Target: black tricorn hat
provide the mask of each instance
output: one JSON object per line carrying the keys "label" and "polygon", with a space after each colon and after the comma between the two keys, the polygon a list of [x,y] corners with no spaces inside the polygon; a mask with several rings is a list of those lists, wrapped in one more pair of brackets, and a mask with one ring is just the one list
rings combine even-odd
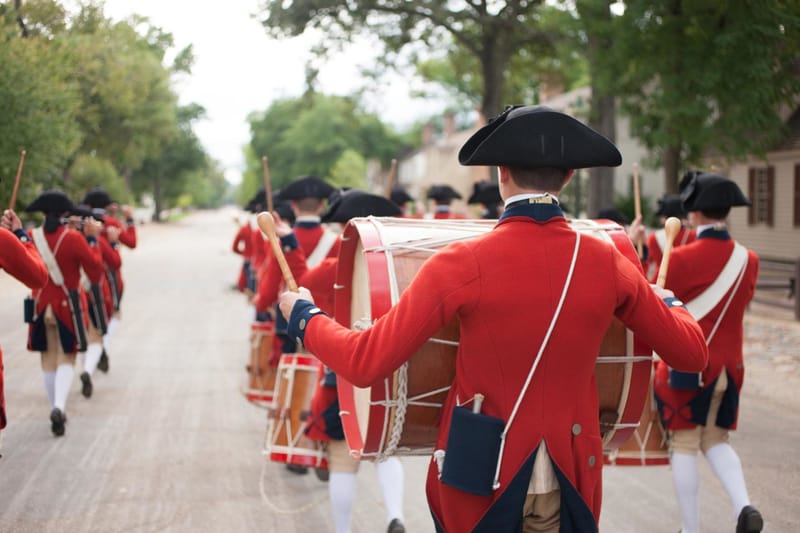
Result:
{"label": "black tricorn hat", "polygon": [[104,208],[115,202],[106,191],[99,187],[96,187],[86,194],[86,195],[81,203],[89,206],[92,208]]}
{"label": "black tricorn hat", "polygon": [[685,218],[686,212],[683,206],[683,202],[679,194],[666,194],[658,200],[658,210],[654,213],[658,216]]}
{"label": "black tricorn hat", "polygon": [[627,216],[617,209],[618,208],[605,208],[598,211],[597,219],[607,219],[616,222],[621,225],[627,225],[631,223]]}
{"label": "black tricorn hat", "polygon": [[405,203],[414,201],[414,198],[409,195],[401,186],[396,186],[392,188],[390,194],[390,198],[392,202],[399,206],[403,206]]}
{"label": "black tricorn hat", "polygon": [[473,192],[468,200],[468,204],[480,204],[487,205],[501,203],[502,199],[499,192],[499,185],[490,181],[486,180],[484,181],[480,181],[473,184]]}
{"label": "black tricorn hat", "polygon": [[73,211],[76,207],[63,191],[54,189],[44,192],[25,208],[25,211],[30,212],[40,211],[46,214],[60,214]]}
{"label": "black tricorn hat", "polygon": [[376,216],[385,217],[398,216],[402,214],[402,210],[390,200],[382,196],[372,194],[356,189],[351,189],[341,193],[333,200],[326,211],[321,217],[322,222],[331,222],[346,223],[351,219],[357,217]]}
{"label": "black tricorn hat", "polygon": [[687,185],[696,177],[704,173],[703,171],[699,170],[688,170],[682,177],[679,183],[678,188],[679,193],[683,192]]}
{"label": "black tricorn hat", "polygon": [[746,198],[739,187],[734,181],[719,175],[705,173],[696,176],[685,186],[681,193],[684,208],[688,211],[699,211],[721,209],[739,206],[750,206],[751,202]]}
{"label": "black tricorn hat", "polygon": [[460,193],[459,193],[449,185],[445,184],[443,185],[432,185],[428,190],[426,197],[437,201],[444,201],[444,202],[455,199],[461,199],[462,197]]}
{"label": "black tricorn hat", "polygon": [[326,199],[336,190],[333,186],[316,176],[303,176],[292,182],[283,188],[280,193],[280,200],[297,200],[305,198],[311,198]]}
{"label": "black tricorn hat", "polygon": [[548,167],[570,169],[619,166],[622,161],[621,154],[611,141],[573,117],[544,106],[508,106],[505,111],[485,125],[469,138],[459,151],[459,162],[463,165],[492,165],[527,168]]}

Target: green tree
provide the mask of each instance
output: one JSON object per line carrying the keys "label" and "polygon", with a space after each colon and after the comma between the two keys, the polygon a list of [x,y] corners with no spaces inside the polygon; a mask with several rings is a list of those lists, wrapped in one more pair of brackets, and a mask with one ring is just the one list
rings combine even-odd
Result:
{"label": "green tree", "polygon": [[618,65],[619,77],[609,82],[610,88],[622,97],[623,108],[630,117],[633,131],[661,160],[664,170],[665,190],[675,193],[681,168],[701,164],[704,156],[713,153],[736,159],[753,153],[762,154],[785,132],[779,112],[782,105],[795,105],[800,91],[800,78],[797,67],[800,56],[800,3],[794,1],[756,2],[719,2],[715,0],[677,1],[656,3],[645,0],[629,0],[616,28],[614,45],[606,61]]}
{"label": "green tree", "polygon": [[70,174],[71,178],[66,191],[75,202],[80,202],[87,192],[95,187],[101,187],[108,192],[113,199],[120,203],[130,203],[130,193],[127,189],[123,179],[110,161],[101,157],[87,154],[79,154],[72,165]]}
{"label": "green tree", "polygon": [[64,161],[81,143],[81,132],[76,123],[80,108],[80,100],[76,85],[71,81],[67,49],[62,41],[38,36],[38,25],[32,24],[27,38],[23,38],[16,12],[0,4],[0,118],[0,196],[9,199],[20,158],[21,149],[27,150],[18,198],[18,209],[28,203],[42,190],[62,185],[60,181],[60,169]]}
{"label": "green tree", "polygon": [[333,185],[339,188],[355,188],[365,190],[367,186],[366,177],[366,162],[360,154],[351,149],[346,149],[330,170],[329,178],[329,182]]}
{"label": "green tree", "polygon": [[262,3],[264,16],[262,22],[269,34],[277,38],[300,35],[308,28],[320,28],[326,36],[326,43],[318,47],[325,50],[336,49],[336,44],[350,39],[355,35],[366,33],[377,36],[386,47],[386,63],[394,62],[402,49],[418,49],[423,46],[434,49],[448,44],[451,39],[470,52],[480,63],[480,107],[485,116],[495,116],[502,108],[504,91],[511,59],[518,49],[525,48],[535,55],[551,50],[552,44],[549,34],[538,29],[539,8],[545,1],[512,2],[488,0],[476,0],[469,2],[445,2],[429,0],[317,0],[313,2],[285,2],[281,0],[268,0]]}
{"label": "green tree", "polygon": [[252,114],[249,118],[251,133],[250,150],[245,153],[248,159],[248,170],[245,174],[243,187],[256,189],[264,183],[260,157],[268,156],[271,184],[274,189],[278,189],[302,175],[315,174],[325,178],[331,178],[332,169],[347,151],[352,151],[364,160],[378,158],[386,168],[397,153],[407,146],[399,136],[380,122],[377,117],[361,110],[356,100],[351,98],[310,93],[300,98],[275,101],[264,114]]}

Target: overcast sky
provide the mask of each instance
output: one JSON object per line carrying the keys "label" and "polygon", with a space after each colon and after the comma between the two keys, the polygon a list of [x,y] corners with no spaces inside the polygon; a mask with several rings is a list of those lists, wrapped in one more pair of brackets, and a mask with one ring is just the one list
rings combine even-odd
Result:
{"label": "overcast sky", "polygon": [[[208,118],[195,124],[195,130],[208,152],[224,166],[226,178],[231,182],[239,183],[244,166],[242,148],[250,139],[246,117],[250,112],[266,110],[276,98],[299,96],[303,92],[304,68],[314,38],[305,35],[295,39],[279,41],[268,38],[261,24],[250,16],[258,8],[258,0],[106,0],[106,15],[119,21],[134,13],[146,16],[157,26],[173,34],[177,51],[192,43],[195,59],[192,75],[176,86],[182,104],[197,102],[206,108]],[[372,100],[370,111],[379,112],[381,119],[399,128],[408,127],[417,117],[427,117],[441,110],[436,103],[409,98],[410,85],[399,75],[381,95]],[[371,47],[361,45],[340,54],[321,70],[319,89],[324,93],[347,94],[358,85],[358,65],[370,63]]]}

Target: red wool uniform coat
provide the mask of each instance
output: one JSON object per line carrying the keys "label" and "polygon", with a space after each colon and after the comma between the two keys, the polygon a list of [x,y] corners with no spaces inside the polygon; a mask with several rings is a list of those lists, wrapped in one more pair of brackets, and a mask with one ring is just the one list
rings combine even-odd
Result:
{"label": "red wool uniform coat", "polygon": [[252,247],[251,228],[248,222],[240,227],[235,236],[232,246],[232,251],[237,254],[241,255],[243,259],[243,264],[237,282],[238,291],[243,291],[248,287],[249,273],[252,255]]}
{"label": "red wool uniform coat", "polygon": [[[656,367],[654,387],[662,418],[667,428],[673,430],[694,428],[699,423],[704,425],[714,385],[724,368],[730,381],[720,409],[721,418],[717,419],[717,426],[735,429],[738,416],[738,400],[744,377],[743,344],[743,319],[746,308],[753,296],[758,275],[759,261],[755,252],[748,251],[747,265],[741,282],[708,348],[709,363],[702,373],[703,388],[693,391],[672,389],[669,385],[669,366],[667,362],[659,362]],[[706,230],[692,243],[674,250],[671,257],[665,286],[684,302],[690,302],[716,280],[730,257],[735,243],[726,232]],[[698,321],[705,336],[709,335],[732,291],[732,286],[716,306],[704,317]]]}
{"label": "red wool uniform coat", "polygon": [[[120,272],[122,262],[120,254],[118,250],[118,245],[110,243],[107,238],[103,237],[98,240],[98,246],[100,250],[105,274],[102,279],[101,288],[103,293],[106,315],[109,319],[115,311],[115,306],[111,288],[111,272]],[[121,274],[118,274],[118,279],[121,279]]]}
{"label": "red wool uniform coat", "polygon": [[[649,279],[654,283],[657,278],[657,274],[663,255],[663,251],[659,242],[657,235],[664,233],[663,228],[652,233],[648,236],[647,243],[648,252],[647,263],[643,266]],[[673,242],[673,248],[688,244],[694,241],[696,237],[694,228],[681,227]]]}
{"label": "red wool uniform coat", "polygon": [[[276,301],[283,282],[283,277],[277,260],[274,256],[270,256],[264,275],[259,281],[258,288],[258,293],[254,301],[255,306],[258,313],[266,312]],[[293,229],[296,240],[305,257],[308,258],[314,251],[323,235],[324,230],[321,224],[297,223]],[[337,238],[333,245],[326,255],[326,258],[337,258],[341,241]],[[297,281],[301,274],[293,271],[293,275]]]}
{"label": "red wool uniform coat", "polygon": [[119,241],[130,249],[135,249],[137,245],[137,235],[134,220],[127,220],[124,226],[116,217],[110,215],[104,216],[104,223],[109,226],[114,226],[120,229]]}
{"label": "red wool uniform coat", "polygon": [[[48,272],[35,247],[24,232],[21,233],[26,242],[22,242],[18,236],[3,228],[0,228],[0,270],[4,270],[31,289],[42,288],[48,281]],[[4,397],[3,364],[2,350],[0,346],[0,430],[7,425]]]}
{"label": "red wool uniform coat", "polygon": [[[507,421],[538,351],[564,286],[577,236],[563,217],[516,216],[510,208],[492,232],[476,239],[450,245],[432,256],[422,267],[396,305],[365,332],[353,332],[315,310],[311,304],[297,304],[288,331],[302,337],[306,348],[335,372],[357,386],[369,386],[392,373],[434,333],[456,316],[461,324],[455,379],[442,413],[437,448],[446,449],[452,409],[457,402],[465,402],[478,393],[485,394],[482,413]],[[466,493],[440,482],[435,460],[429,466],[426,495],[439,528],[448,532],[495,531],[489,523],[500,514],[519,527],[535,450],[544,439],[556,470],[561,473],[562,503],[574,495],[562,508],[562,531],[570,529],[566,522],[579,515],[581,523],[595,526],[600,514],[602,453],[594,369],[600,343],[614,315],[676,367],[698,371],[706,366],[707,356],[701,330],[683,307],[670,308],[655,295],[641,272],[611,244],[583,235],[572,282],[550,340],[516,418],[507,435],[498,490],[486,497]],[[503,496],[510,486],[517,495],[509,509]]]}
{"label": "red wool uniform coat", "polygon": [[[72,335],[72,339],[65,339],[62,335],[62,343],[66,343],[65,353],[77,352],[77,343],[76,334],[65,288],[69,290],[80,290],[80,270],[83,269],[92,284],[99,284],[104,272],[101,255],[95,238],[87,243],[87,238],[80,232],[60,226],[52,233],[45,233],[46,239],[64,278],[64,287],[55,285],[50,276],[42,290],[33,290],[33,296],[36,301],[35,308],[37,319],[29,328],[28,349],[32,351],[40,351],[40,346],[34,346],[33,338],[44,338],[43,313],[48,305],[52,306],[54,314],[61,326],[62,334],[64,329]],[[83,300],[83,319],[87,323],[85,294]],[[61,240],[60,246],[55,250],[58,240]]]}

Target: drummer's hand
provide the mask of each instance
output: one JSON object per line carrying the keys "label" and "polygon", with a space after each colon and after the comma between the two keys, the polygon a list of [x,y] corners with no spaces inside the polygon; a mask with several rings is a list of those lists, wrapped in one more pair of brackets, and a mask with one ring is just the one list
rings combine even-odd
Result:
{"label": "drummer's hand", "polygon": [[634,243],[645,243],[645,227],[642,223],[642,219],[640,214],[633,222],[628,228],[627,233],[630,240]]}
{"label": "drummer's hand", "polygon": [[120,230],[117,226],[110,226],[106,228],[106,234],[110,243],[115,243],[119,242]]}
{"label": "drummer's hand", "polygon": [[671,298],[675,298],[673,291],[663,288],[655,284],[651,284],[651,288],[652,288],[656,295],[663,299]]}
{"label": "drummer's hand", "polygon": [[279,307],[281,312],[286,320],[289,321],[293,307],[298,300],[306,300],[313,303],[314,301],[310,291],[304,287],[300,287],[298,292],[287,291],[282,293],[279,297]]}
{"label": "drummer's hand", "polygon": [[2,218],[0,225],[10,231],[15,231],[18,229],[22,229],[22,225],[20,220],[17,216],[14,211],[10,209],[6,209],[3,213]]}
{"label": "drummer's hand", "polygon": [[275,232],[278,237],[281,238],[285,237],[291,234],[293,231],[291,227],[286,220],[281,218],[277,211],[273,211],[272,214],[274,221]]}
{"label": "drummer's hand", "polygon": [[86,237],[97,237],[102,229],[100,224],[88,217],[84,222],[83,227],[83,232]]}

